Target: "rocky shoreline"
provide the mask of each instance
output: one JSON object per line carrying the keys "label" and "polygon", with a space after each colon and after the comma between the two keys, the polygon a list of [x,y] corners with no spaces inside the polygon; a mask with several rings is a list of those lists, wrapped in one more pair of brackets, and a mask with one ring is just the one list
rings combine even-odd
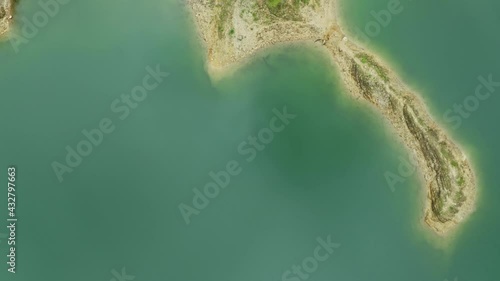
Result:
{"label": "rocky shoreline", "polygon": [[462,149],[451,140],[444,130],[434,122],[421,99],[398,78],[396,74],[371,52],[362,48],[359,44],[349,39],[342,29],[336,0],[258,0],[254,1],[242,0],[187,0],[187,6],[192,15],[197,27],[199,36],[206,49],[207,69],[212,79],[217,79],[246,62],[260,50],[280,44],[294,42],[308,42],[316,44],[328,52],[332,60],[339,70],[346,89],[357,100],[366,101],[382,114],[411,153],[416,157],[426,191],[426,198],[423,221],[439,235],[444,236],[450,233],[474,211],[477,194],[476,179],[470,163]]}
{"label": "rocky shoreline", "polygon": [[0,37],[8,33],[9,30],[12,23],[13,15],[13,0],[0,0]]}

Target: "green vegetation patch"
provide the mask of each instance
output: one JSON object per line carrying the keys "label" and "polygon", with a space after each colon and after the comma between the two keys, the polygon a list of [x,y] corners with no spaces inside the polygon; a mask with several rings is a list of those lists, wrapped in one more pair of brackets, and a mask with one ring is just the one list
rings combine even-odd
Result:
{"label": "green vegetation patch", "polygon": [[0,19],[4,18],[6,15],[6,11],[4,7],[0,7]]}
{"label": "green vegetation patch", "polygon": [[433,202],[434,212],[437,214],[435,215],[441,216],[442,212],[443,207],[444,209],[444,198],[440,197],[438,197],[436,201]]}
{"label": "green vegetation patch", "polygon": [[282,0],[266,0],[265,5],[270,13],[276,17],[286,20],[294,21],[298,21],[302,20],[300,13],[300,7],[309,4],[309,0],[294,0],[290,1]]}
{"label": "green vegetation patch", "polygon": [[441,143],[441,150],[440,148],[441,153],[450,163],[450,165],[456,169],[459,169],[459,164],[448,149],[447,145],[445,143]]}
{"label": "green vegetation patch", "polygon": [[456,212],[457,214],[459,210],[458,209],[456,206],[450,206],[448,210],[448,215],[452,216],[456,214]]}
{"label": "green vegetation patch", "polygon": [[213,4],[216,5],[220,8],[219,9],[215,19],[216,20],[216,24],[218,35],[218,36],[221,40],[224,37],[227,24],[227,22],[231,19],[233,11],[234,1],[232,0],[220,0]]}
{"label": "green vegetation patch", "polygon": [[361,62],[370,66],[371,67],[376,71],[380,78],[382,78],[385,82],[389,82],[388,72],[386,69],[381,66],[375,61],[373,57],[365,53],[358,53],[356,56]]}
{"label": "green vegetation patch", "polygon": [[466,201],[466,197],[461,189],[460,191],[456,193],[456,198],[455,198],[457,203],[460,205],[464,202]]}
{"label": "green vegetation patch", "polygon": [[273,9],[278,7],[278,5],[282,3],[282,0],[267,0],[267,3],[266,3],[269,8]]}

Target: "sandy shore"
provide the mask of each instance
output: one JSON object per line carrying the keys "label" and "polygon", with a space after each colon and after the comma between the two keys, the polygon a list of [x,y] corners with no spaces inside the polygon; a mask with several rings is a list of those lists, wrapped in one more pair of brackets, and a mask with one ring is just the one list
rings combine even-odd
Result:
{"label": "sandy shore", "polygon": [[10,29],[12,22],[13,5],[13,1],[11,0],[0,0],[0,37],[1,37],[7,34]]}
{"label": "sandy shore", "polygon": [[246,63],[260,50],[282,44],[288,44],[294,42],[309,42],[325,50],[340,73],[346,89],[357,100],[367,102],[382,115],[395,133],[417,160],[419,170],[422,176],[422,184],[426,192],[426,197],[423,221],[436,233],[442,236],[448,235],[474,211],[477,194],[476,179],[470,163],[464,152],[432,118],[420,97],[407,87],[385,63],[374,54],[364,48],[344,33],[339,15],[338,0],[313,0],[298,5],[292,0],[283,0],[281,4],[275,7],[264,0],[251,1],[245,0],[188,0],[187,7],[195,21],[200,39],[206,48],[207,70],[212,78],[216,80]]}

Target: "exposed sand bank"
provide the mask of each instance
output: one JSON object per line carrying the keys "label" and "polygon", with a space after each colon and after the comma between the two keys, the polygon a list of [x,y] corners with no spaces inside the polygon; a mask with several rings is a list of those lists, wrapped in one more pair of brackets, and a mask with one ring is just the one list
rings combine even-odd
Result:
{"label": "exposed sand bank", "polygon": [[339,70],[345,86],[354,99],[367,102],[383,115],[400,139],[417,160],[426,194],[424,222],[439,235],[447,235],[466,219],[475,210],[476,194],[476,181],[470,162],[461,148],[452,141],[443,129],[434,122],[421,99],[404,84],[390,68],[375,55],[350,39],[342,30],[337,0],[312,0],[300,2],[289,0],[284,0],[276,6],[267,0],[188,0],[187,4],[198,29],[198,34],[206,49],[207,69],[211,77],[217,79],[242,65],[260,50],[280,44],[295,42],[306,42],[316,44],[327,51]]}

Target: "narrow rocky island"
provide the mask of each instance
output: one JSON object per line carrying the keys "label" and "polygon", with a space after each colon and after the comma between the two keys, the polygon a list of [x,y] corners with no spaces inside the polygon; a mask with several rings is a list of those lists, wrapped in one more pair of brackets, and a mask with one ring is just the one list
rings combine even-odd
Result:
{"label": "narrow rocky island", "polygon": [[207,69],[212,77],[221,76],[230,69],[237,67],[252,57],[259,50],[279,44],[294,42],[308,42],[316,44],[328,52],[339,70],[346,89],[355,99],[367,102],[383,115],[406,146],[416,157],[427,195],[424,218],[425,223],[437,233],[444,236],[467,218],[474,210],[476,198],[476,180],[469,161],[463,152],[432,119],[420,98],[401,82],[395,73],[373,54],[350,39],[342,30],[336,0],[187,0],[188,8],[191,12],[198,28],[198,33],[206,48],[207,54]]}
{"label": "narrow rocky island", "polygon": [[0,0],[0,37],[4,36],[9,30],[12,22],[13,14],[12,16],[13,10],[13,0]]}

